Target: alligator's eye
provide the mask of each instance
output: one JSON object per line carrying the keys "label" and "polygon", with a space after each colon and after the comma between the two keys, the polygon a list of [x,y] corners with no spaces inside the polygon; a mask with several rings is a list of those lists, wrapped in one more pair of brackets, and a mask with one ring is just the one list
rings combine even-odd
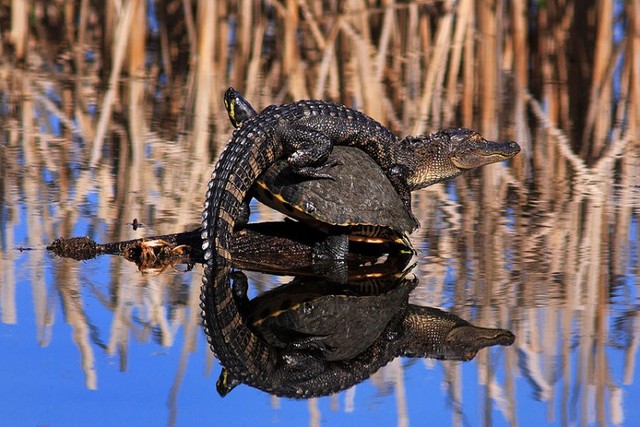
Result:
{"label": "alligator's eye", "polygon": [[485,141],[482,135],[476,132],[472,131],[471,131],[469,135],[469,137],[479,142]]}
{"label": "alligator's eye", "polygon": [[403,141],[409,149],[415,149],[420,147],[424,145],[428,141],[428,137],[423,136],[419,136],[417,137],[408,137],[403,140]]}

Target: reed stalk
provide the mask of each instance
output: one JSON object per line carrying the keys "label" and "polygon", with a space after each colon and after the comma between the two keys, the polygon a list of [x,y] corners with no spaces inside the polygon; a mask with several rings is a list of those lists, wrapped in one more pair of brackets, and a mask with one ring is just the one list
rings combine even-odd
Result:
{"label": "reed stalk", "polygon": [[90,167],[95,167],[101,159],[103,143],[111,117],[112,108],[116,98],[117,87],[122,67],[124,62],[124,58],[134,13],[140,0],[129,0],[124,7],[122,14],[118,20],[114,51],[114,62],[109,79],[108,88],[103,101],[100,118],[97,128],[95,139],[94,139],[89,163]]}
{"label": "reed stalk", "polygon": [[11,26],[10,39],[14,49],[15,56],[18,61],[22,61],[25,60],[27,44],[29,33],[28,18],[30,9],[28,0],[11,0]]}
{"label": "reed stalk", "polygon": [[423,90],[418,109],[418,119],[413,128],[412,134],[421,134],[426,132],[428,122],[430,115],[430,110],[432,106],[434,93],[438,90],[437,85],[446,66],[446,61],[449,51],[453,19],[453,11],[452,13],[453,2],[449,1],[447,4],[447,11],[443,17],[439,20],[439,24],[436,33],[433,51],[423,84]]}
{"label": "reed stalk", "polygon": [[209,145],[209,124],[213,97],[215,77],[213,73],[213,61],[215,40],[216,22],[215,16],[217,1],[199,0],[198,4],[197,29],[197,63],[195,85],[195,102],[194,107],[193,152],[198,158],[205,159],[210,158]]}

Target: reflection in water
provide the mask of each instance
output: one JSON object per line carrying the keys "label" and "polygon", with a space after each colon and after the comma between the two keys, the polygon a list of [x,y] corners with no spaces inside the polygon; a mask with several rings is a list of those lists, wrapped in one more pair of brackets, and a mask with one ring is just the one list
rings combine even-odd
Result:
{"label": "reflection in water", "polygon": [[[638,314],[638,226],[640,161],[635,140],[620,139],[595,163],[588,165],[567,154],[567,143],[553,123],[546,122],[546,127],[533,128],[538,146],[556,150],[553,163],[546,151],[528,153],[536,159],[536,170],[529,182],[520,178],[518,170],[500,167],[458,179],[447,186],[434,186],[417,194],[414,207],[422,227],[411,237],[419,253],[416,274],[421,283],[410,296],[416,304],[444,307],[476,324],[501,326],[512,330],[519,339],[497,359],[488,352],[480,352],[472,365],[487,401],[486,413],[517,423],[529,405],[538,418],[566,422],[589,418],[588,408],[611,408],[611,419],[625,420],[635,412],[630,400],[638,386],[637,374],[640,321]],[[136,144],[146,147],[146,155],[136,159],[114,156],[113,164],[100,164],[91,172],[74,164],[84,149],[66,134],[41,134],[30,111],[43,118],[48,114],[41,104],[33,104],[35,75],[17,70],[5,84],[24,82],[24,98],[16,102],[25,116],[3,112],[5,141],[2,159],[2,252],[0,274],[0,311],[3,326],[24,324],[33,309],[34,330],[29,332],[43,348],[67,340],[64,333],[52,334],[60,324],[69,323],[81,361],[76,368],[83,371],[85,387],[101,389],[109,373],[98,365],[105,354],[116,359],[120,370],[130,373],[143,368],[130,364],[132,347],[157,343],[167,350],[179,342],[180,354],[171,394],[175,414],[183,381],[195,351],[202,351],[199,309],[200,269],[194,274],[141,275],[116,258],[97,273],[82,273],[96,264],[51,263],[41,250],[18,253],[16,247],[42,248],[57,237],[89,235],[97,241],[110,242],[194,228],[199,221],[202,192],[213,164],[191,157],[189,148],[137,130]],[[442,365],[451,419],[460,420],[470,416],[468,406],[481,398],[464,394],[473,382],[458,364]],[[371,383],[386,391],[391,377],[394,391],[407,398],[401,406],[409,412],[420,406],[422,394],[405,393],[406,376],[416,375],[422,364],[406,371],[395,361],[375,375]],[[27,276],[32,298],[19,298],[20,278]],[[269,220],[274,214],[256,205],[256,218]],[[94,327],[98,306],[107,312],[99,328]],[[133,231],[128,225],[136,217],[148,227]],[[261,291],[274,285],[260,275],[256,281]],[[140,116],[151,115],[152,105],[142,104]],[[64,313],[56,315],[58,305],[64,306]],[[353,410],[363,416],[357,403]],[[2,336],[0,346],[10,341]],[[225,116],[222,129],[229,128]],[[536,406],[539,400],[548,411]]]}
{"label": "reflection in water", "polygon": [[[626,395],[636,390],[640,325],[638,313],[638,225],[640,160],[634,150],[619,142],[594,165],[586,165],[572,157],[562,165],[569,179],[540,164],[533,180],[524,184],[511,169],[499,168],[484,173],[482,182],[473,174],[446,186],[437,186],[417,194],[415,208],[422,226],[411,238],[420,252],[416,274],[421,282],[411,297],[420,305],[444,306],[476,324],[509,327],[518,337],[514,352],[505,350],[496,374],[496,361],[482,351],[476,357],[478,380],[502,417],[514,422],[521,417],[525,403],[543,402],[550,412],[539,416],[562,422],[588,418],[588,408],[611,408],[611,419],[625,420],[633,410]],[[99,388],[107,373],[95,366],[105,354],[117,358],[121,371],[131,371],[131,345],[157,342],[169,349],[180,336],[185,336],[171,394],[174,411],[190,357],[198,347],[200,275],[141,275],[114,259],[99,277],[108,289],[85,284],[93,282],[82,271],[94,264],[72,265],[56,262],[43,274],[42,267],[50,264],[42,251],[16,252],[16,246],[42,247],[58,236],[89,235],[97,241],[108,242],[193,228],[198,221],[203,188],[212,165],[191,159],[188,149],[153,137],[136,141],[148,148],[148,157],[127,166],[99,165],[93,174],[60,161],[67,154],[63,146],[43,145],[44,135],[34,141],[33,117],[11,117],[15,127],[5,127],[6,140],[16,141],[4,148],[2,178],[2,241],[0,310],[3,325],[21,324],[28,315],[19,312],[18,281],[26,273],[31,290],[35,327],[33,335],[43,347],[66,339],[51,332],[62,321],[71,324],[87,389]],[[451,403],[451,417],[459,420],[469,416],[465,406],[476,400],[463,393],[469,382],[458,365],[445,365],[445,394]],[[566,153],[567,143],[551,122],[548,133],[538,128],[538,144]],[[404,375],[396,362],[376,373],[373,382],[385,390],[385,378],[393,378],[394,389],[401,393]],[[96,305],[86,305],[87,299],[99,301],[109,314],[97,335],[94,323]],[[39,116],[47,116],[26,98],[21,105],[24,111],[39,111]],[[148,227],[134,231],[128,225],[135,216]],[[256,205],[256,217],[270,219],[272,213]],[[405,394],[407,412],[420,405]],[[262,290],[274,284],[260,277],[256,283]],[[26,170],[19,166],[25,158],[37,167]],[[64,317],[56,316],[57,300],[64,306]],[[201,169],[200,180],[191,181],[191,172]],[[28,83],[33,80],[29,73],[15,73]],[[174,175],[170,170],[189,170],[188,174]],[[67,142],[71,154],[79,149]]]}
{"label": "reflection in water", "polygon": [[[211,377],[201,381],[200,361],[210,367],[214,359],[204,348],[198,311],[201,269],[183,274],[168,269],[161,275],[143,275],[119,258],[79,263],[49,258],[41,249],[57,237],[88,236],[103,243],[192,229],[199,225],[203,194],[217,148],[229,140],[230,127],[220,99],[227,86],[236,85],[259,107],[305,97],[340,100],[361,109],[402,135],[461,125],[477,129],[489,137],[515,139],[524,151],[508,165],[493,166],[417,193],[413,205],[422,227],[411,236],[419,254],[415,273],[421,283],[411,294],[412,304],[443,307],[476,324],[506,327],[519,337],[512,347],[480,352],[472,363],[403,364],[399,358],[372,376],[373,397],[363,383],[334,397],[309,401],[311,422],[351,410],[362,421],[396,411],[399,419],[416,424],[437,416],[456,425],[501,423],[624,424],[639,419],[639,273],[640,157],[638,153],[638,40],[638,2],[545,2],[551,7],[527,8],[523,1],[492,8],[464,0],[442,9],[415,2],[396,2],[375,10],[333,10],[340,2],[319,2],[320,11],[302,6],[305,2],[262,2],[246,16],[236,7],[209,7],[215,2],[199,2],[198,22],[185,21],[178,2],[168,2],[174,13],[162,16],[159,35],[129,38],[129,31],[113,31],[124,17],[155,2],[123,2],[123,15],[114,14],[119,2],[81,2],[87,9],[74,15],[75,2],[37,3],[11,23],[6,12],[0,18],[13,35],[4,39],[0,70],[0,310],[1,394],[19,397],[0,406],[3,416],[24,403],[23,418],[53,399],[50,414],[76,414],[84,408],[102,408],[144,386],[136,405],[154,404],[155,414],[163,412],[168,387],[171,418],[189,411],[191,401],[198,403],[192,419],[201,420],[203,407],[212,407]],[[214,401],[216,413],[239,418],[234,396],[251,402],[252,414],[269,414],[270,401],[283,421],[297,413],[286,401],[268,400],[242,386],[220,404]],[[24,379],[12,376],[11,359],[23,359],[31,371],[44,366],[54,382],[43,375],[17,392]],[[153,370],[154,382],[137,380],[156,361],[151,352],[166,353],[176,363]],[[249,278],[261,292],[279,281],[250,273]],[[273,212],[256,205],[256,220],[274,220]],[[33,26],[22,38],[12,25],[20,21]],[[426,397],[443,405],[421,414]],[[102,6],[108,8],[113,26],[103,25]],[[36,350],[16,338],[12,331],[42,348]],[[126,374],[114,378],[109,372],[111,363]],[[227,47],[229,27],[240,35]],[[204,42],[186,46],[187,33]],[[424,378],[443,373],[442,385]],[[133,217],[147,226],[132,231]],[[110,75],[112,83],[108,98],[103,91]],[[111,56],[130,55],[125,65]],[[150,40],[160,44],[159,50],[143,45]],[[121,418],[123,405],[110,412]],[[145,33],[144,19],[134,27]],[[99,392],[82,394],[82,386]],[[37,249],[19,253],[19,246]],[[300,16],[289,8],[302,7]]]}
{"label": "reflection in water", "polygon": [[[216,271],[207,270],[202,303],[205,330],[213,350],[225,368],[217,384],[218,392],[223,396],[241,382],[279,396],[307,398],[333,394],[363,381],[398,356],[423,357],[450,360],[472,360],[480,349],[494,345],[511,345],[516,338],[509,330],[478,328],[456,316],[431,307],[422,307],[407,303],[409,294],[418,283],[416,278],[407,278],[408,271],[395,274],[378,273],[370,278],[350,271],[351,277],[346,284],[332,282],[321,276],[297,278],[250,301],[247,297],[247,280],[242,272]],[[234,276],[233,289],[229,285],[229,274]]]}

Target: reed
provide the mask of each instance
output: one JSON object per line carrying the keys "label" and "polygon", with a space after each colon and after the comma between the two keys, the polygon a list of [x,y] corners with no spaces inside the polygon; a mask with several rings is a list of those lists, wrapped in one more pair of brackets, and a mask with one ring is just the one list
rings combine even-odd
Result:
{"label": "reed", "polygon": [[25,58],[27,45],[29,34],[28,15],[29,17],[29,2],[26,0],[11,0],[11,26],[10,40],[14,49],[15,57],[18,61],[23,61]]}

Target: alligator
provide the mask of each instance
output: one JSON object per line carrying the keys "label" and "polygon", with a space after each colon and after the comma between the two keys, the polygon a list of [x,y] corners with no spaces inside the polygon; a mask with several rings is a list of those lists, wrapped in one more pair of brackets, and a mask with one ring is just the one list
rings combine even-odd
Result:
{"label": "alligator", "polygon": [[[471,360],[481,348],[496,345],[511,345],[516,338],[509,330],[476,327],[464,319],[433,307],[423,307],[408,303],[409,294],[418,282],[402,273],[384,276],[364,285],[378,288],[375,294],[363,290],[362,281],[350,281],[346,287],[319,279],[295,279],[250,301],[246,299],[246,280],[238,280],[244,274],[235,272],[233,285],[206,289],[203,300],[206,336],[214,343],[223,335],[227,337],[226,343],[214,345],[215,352],[224,367],[216,386],[218,393],[224,397],[236,386],[242,383],[274,395],[291,398],[309,398],[333,394],[365,380],[396,357],[425,357],[449,360]],[[216,322],[220,317],[228,320],[223,325]]]}
{"label": "alligator", "polygon": [[[381,167],[402,199],[408,212],[411,213],[411,191],[454,177],[472,168],[510,158],[520,152],[517,142],[498,142],[488,141],[475,131],[461,128],[441,130],[430,135],[410,136],[401,139],[375,120],[358,111],[329,101],[305,100],[282,105],[272,105],[243,121],[242,126],[234,132],[230,141],[221,154],[208,185],[202,222],[203,249],[209,267],[228,265],[231,260],[230,247],[235,224],[244,209],[244,200],[258,177],[278,159],[285,157],[295,173],[312,178],[331,178],[330,174],[323,170],[333,165],[328,159],[333,145],[353,146],[363,150]],[[229,87],[225,99],[233,97],[234,89]],[[433,158],[442,158],[435,168]]]}

